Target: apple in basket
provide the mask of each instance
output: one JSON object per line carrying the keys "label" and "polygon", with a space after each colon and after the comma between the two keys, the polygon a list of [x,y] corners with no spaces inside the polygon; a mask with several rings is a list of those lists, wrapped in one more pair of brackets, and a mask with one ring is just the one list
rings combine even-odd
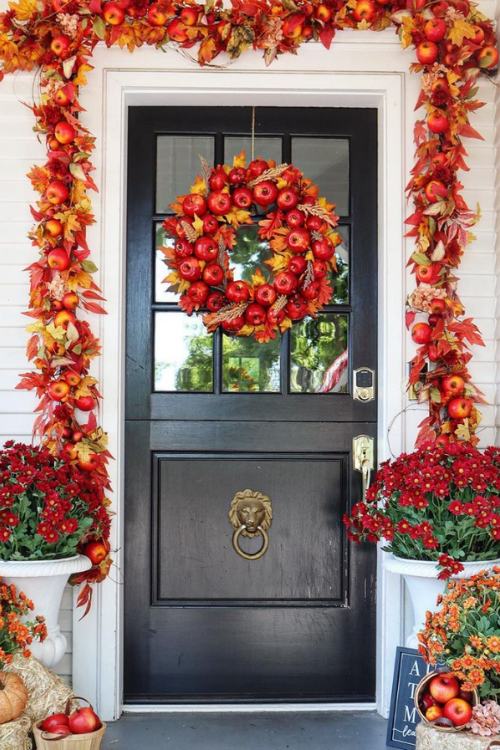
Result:
{"label": "apple in basket", "polygon": [[79,708],[70,714],[68,721],[70,731],[74,734],[90,733],[98,730],[101,726],[101,722],[98,716],[94,711],[92,707],[87,707]]}

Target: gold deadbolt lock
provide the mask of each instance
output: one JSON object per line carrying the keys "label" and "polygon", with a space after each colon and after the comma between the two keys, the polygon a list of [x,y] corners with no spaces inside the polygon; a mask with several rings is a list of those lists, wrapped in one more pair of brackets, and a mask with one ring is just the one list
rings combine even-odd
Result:
{"label": "gold deadbolt lock", "polygon": [[[245,489],[236,493],[231,503],[229,514],[229,520],[234,529],[232,540],[233,547],[236,553],[247,560],[257,560],[265,554],[269,546],[269,538],[268,531],[272,523],[272,505],[269,497],[260,492],[249,489]],[[262,546],[256,553],[250,554],[241,549],[240,542],[240,536],[251,538],[258,536],[262,535]]]}
{"label": "gold deadbolt lock", "polygon": [[362,367],[353,371],[353,399],[367,403],[375,399],[375,372],[373,369],[366,367]]}

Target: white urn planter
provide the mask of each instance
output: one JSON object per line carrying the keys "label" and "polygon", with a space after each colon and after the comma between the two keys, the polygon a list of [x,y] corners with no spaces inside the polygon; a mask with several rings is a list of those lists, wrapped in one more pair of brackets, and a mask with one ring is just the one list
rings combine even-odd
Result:
{"label": "white urn planter", "polygon": [[[435,561],[422,561],[410,559],[404,559],[388,553],[384,555],[384,563],[385,569],[392,573],[403,575],[414,613],[414,627],[405,644],[409,648],[418,648],[418,641],[417,634],[423,628],[427,611],[436,609],[436,602],[439,595],[445,592],[447,581],[437,578],[440,570]],[[500,565],[500,559],[495,560],[472,562],[463,562],[464,570],[451,577],[456,578],[467,578],[483,570],[490,570],[496,565]]]}
{"label": "white urn planter", "polygon": [[13,583],[19,591],[24,592],[28,598],[32,600],[34,605],[34,610],[26,619],[32,619],[37,615],[44,615],[47,628],[47,637],[43,643],[34,642],[30,648],[34,656],[47,667],[52,668],[58,664],[65,653],[67,644],[65,636],[61,632],[59,624],[59,612],[64,589],[70,575],[88,570],[93,565],[87,556],[81,555],[71,557],[58,560],[36,561],[0,561],[0,575],[6,583]]}

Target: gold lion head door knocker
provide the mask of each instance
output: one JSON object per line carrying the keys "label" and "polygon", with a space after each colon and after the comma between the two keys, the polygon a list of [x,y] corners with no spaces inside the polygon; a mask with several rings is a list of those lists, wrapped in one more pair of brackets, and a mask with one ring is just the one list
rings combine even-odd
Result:
{"label": "gold lion head door knocker", "polygon": [[[236,493],[231,503],[229,514],[229,520],[234,529],[232,540],[234,550],[242,557],[248,560],[257,560],[265,554],[269,546],[269,538],[268,531],[272,523],[272,507],[270,498],[260,492],[248,489]],[[261,547],[256,553],[250,554],[240,548],[240,536],[251,538],[262,535],[263,542]]]}

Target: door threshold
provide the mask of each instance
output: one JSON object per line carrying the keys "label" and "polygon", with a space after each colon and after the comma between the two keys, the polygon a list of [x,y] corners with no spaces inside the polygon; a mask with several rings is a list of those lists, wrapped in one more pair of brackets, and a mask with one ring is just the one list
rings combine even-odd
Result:
{"label": "door threshold", "polygon": [[149,714],[169,713],[277,713],[290,712],[299,713],[322,712],[345,712],[376,711],[376,703],[268,703],[234,704],[223,703],[215,704],[161,704],[125,705],[121,708],[124,714],[151,713]]}

